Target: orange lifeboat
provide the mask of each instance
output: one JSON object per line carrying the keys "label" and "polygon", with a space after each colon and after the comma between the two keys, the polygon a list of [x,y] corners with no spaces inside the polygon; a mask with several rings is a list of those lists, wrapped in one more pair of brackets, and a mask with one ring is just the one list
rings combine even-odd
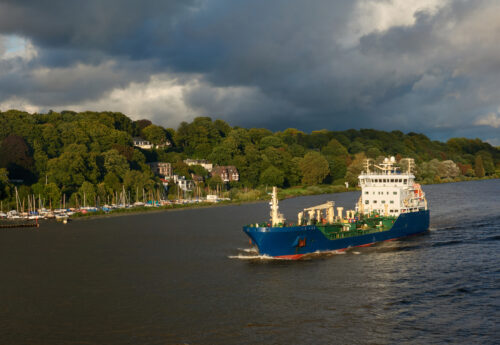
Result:
{"label": "orange lifeboat", "polygon": [[422,198],[423,196],[423,194],[420,184],[417,184],[417,183],[413,185],[413,187],[416,199],[417,198]]}

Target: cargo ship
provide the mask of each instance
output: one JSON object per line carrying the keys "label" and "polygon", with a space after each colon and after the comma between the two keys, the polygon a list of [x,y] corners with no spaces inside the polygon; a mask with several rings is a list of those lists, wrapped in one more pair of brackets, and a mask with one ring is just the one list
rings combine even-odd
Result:
{"label": "cargo ship", "polygon": [[[252,243],[257,246],[260,255],[293,260],[298,259],[307,254],[343,250],[353,247],[369,246],[377,242],[392,240],[425,232],[429,229],[430,214],[424,192],[419,184],[415,182],[414,170],[414,160],[410,158],[401,159],[397,164],[394,157],[389,157],[378,164],[370,158],[365,161],[364,170],[358,177],[361,194],[354,209],[344,211],[343,207],[335,207],[334,201],[329,201],[323,204],[306,208],[298,213],[296,223],[288,222],[279,211],[277,188],[273,187],[271,202],[270,221],[266,222],[250,224],[243,227],[243,231],[249,236]],[[404,172],[399,166],[407,167]]]}

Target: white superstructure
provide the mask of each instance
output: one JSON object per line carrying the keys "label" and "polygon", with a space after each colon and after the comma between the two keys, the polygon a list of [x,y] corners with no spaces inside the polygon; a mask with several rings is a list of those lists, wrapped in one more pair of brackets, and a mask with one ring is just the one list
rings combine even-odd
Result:
{"label": "white superstructure", "polygon": [[415,182],[415,177],[412,172],[414,165],[414,160],[409,158],[401,160],[401,163],[407,163],[407,168],[405,172],[401,172],[400,168],[396,166],[395,157],[384,159],[383,163],[376,165],[372,159],[367,159],[365,163],[365,170],[359,177],[362,194],[355,209],[360,213],[367,214],[374,212],[384,215],[388,215],[397,216],[402,213],[414,212],[427,209],[427,202],[425,198],[425,194],[422,190],[420,185]]}

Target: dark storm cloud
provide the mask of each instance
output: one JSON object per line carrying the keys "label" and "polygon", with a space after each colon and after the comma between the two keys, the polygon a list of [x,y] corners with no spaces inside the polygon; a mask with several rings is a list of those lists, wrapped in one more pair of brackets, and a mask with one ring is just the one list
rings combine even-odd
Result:
{"label": "dark storm cloud", "polygon": [[[174,73],[178,76],[196,75],[201,82],[182,93],[189,107],[240,125],[258,125],[277,129],[294,126],[307,130],[321,128],[338,129],[368,127],[422,131],[445,137],[464,132],[459,129],[470,126],[469,135],[496,136],[494,127],[471,128],[476,118],[498,110],[499,83],[496,77],[500,68],[500,48],[494,42],[500,25],[493,23],[500,13],[496,1],[451,2],[436,12],[417,11],[414,24],[393,26],[381,31],[373,29],[360,37],[354,37],[351,28],[359,2],[349,0],[337,1],[262,0],[244,1],[223,0],[191,1],[160,0],[154,1],[117,0],[97,1],[10,1],[0,0],[0,33],[20,35],[31,39],[38,51],[37,57],[29,62],[0,62],[0,101],[14,95],[44,106],[71,104],[99,98],[117,88],[126,88],[130,82],[146,82],[153,74]],[[152,114],[156,120],[162,114]]]}
{"label": "dark storm cloud", "polygon": [[[35,42],[43,47],[73,49],[85,49],[105,51],[111,53],[137,54],[139,56],[148,51],[147,47],[154,43],[154,39],[159,35],[167,35],[174,19],[195,4],[195,0],[108,0],[104,1],[96,0],[77,1],[73,0],[48,0],[44,1],[34,0],[1,0],[0,5],[0,32],[20,34],[32,38]],[[135,47],[143,49],[134,51]]]}

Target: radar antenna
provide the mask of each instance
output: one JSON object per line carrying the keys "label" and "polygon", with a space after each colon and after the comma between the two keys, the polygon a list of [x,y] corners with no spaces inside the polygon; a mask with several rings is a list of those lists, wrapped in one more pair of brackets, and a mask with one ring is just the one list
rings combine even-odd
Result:
{"label": "radar antenna", "polygon": [[365,166],[366,174],[370,174],[370,163],[372,160],[371,158],[367,158],[366,160],[365,158]]}

